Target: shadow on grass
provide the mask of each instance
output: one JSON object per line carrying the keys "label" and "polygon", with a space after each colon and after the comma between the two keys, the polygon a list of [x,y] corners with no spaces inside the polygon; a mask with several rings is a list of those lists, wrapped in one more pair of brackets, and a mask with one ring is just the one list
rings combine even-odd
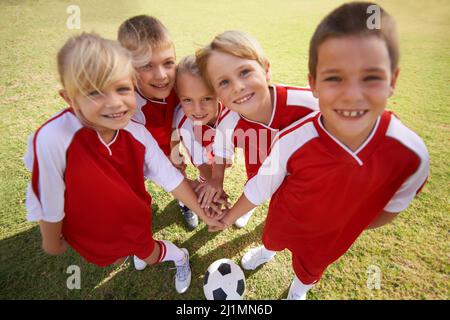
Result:
{"label": "shadow on grass", "polygon": [[[175,291],[174,284],[175,270],[171,270],[173,264],[169,262],[147,267],[144,271],[135,271],[131,258],[121,266],[117,267],[113,266],[102,268],[86,262],[73,250],[69,248],[65,254],[60,256],[50,256],[44,253],[41,248],[41,238],[38,225],[33,227],[21,233],[0,241],[0,298],[5,299],[154,299],[158,300],[199,299],[204,299],[203,290],[203,277],[207,268],[213,261],[223,258],[232,258],[238,263],[243,254],[244,249],[252,243],[260,241],[260,237],[263,225],[263,221],[254,229],[236,236],[241,231],[233,227],[221,233],[210,233],[202,222],[188,239],[180,243],[175,241],[178,246],[187,248],[191,255],[192,279],[190,290],[181,296]],[[178,201],[173,201],[161,212],[157,206],[153,207],[156,218],[153,226],[154,230],[160,230],[173,223],[184,223],[182,215],[178,213]],[[81,289],[71,290],[67,288],[67,280],[73,273],[67,273],[67,268],[73,265],[79,266],[81,273]],[[206,254],[202,255],[198,254],[203,246],[207,246]],[[250,273],[245,272],[247,277],[257,270]]]}

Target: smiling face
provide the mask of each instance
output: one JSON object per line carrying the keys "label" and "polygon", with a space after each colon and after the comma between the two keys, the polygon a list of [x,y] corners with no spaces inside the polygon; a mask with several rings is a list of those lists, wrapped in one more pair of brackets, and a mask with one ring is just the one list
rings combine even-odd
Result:
{"label": "smiling face", "polygon": [[70,103],[71,107],[91,126],[99,132],[105,142],[109,142],[116,130],[124,128],[129,122],[136,108],[136,103],[132,79],[128,77],[119,80],[107,86],[100,91],[92,91],[85,95],[78,93]]}
{"label": "smiling face", "polygon": [[203,123],[201,125],[214,124],[217,117],[218,109],[218,100],[214,93],[207,86],[200,76],[195,76],[186,72],[178,75],[177,80],[177,91],[183,110],[187,117],[194,121]]}
{"label": "smiling face", "polygon": [[138,78],[137,84],[139,90],[146,98],[153,99],[164,99],[168,97],[173,87],[175,82],[176,66],[175,53],[173,45],[169,44],[161,47],[152,48],[151,60],[145,66],[137,68]]}
{"label": "smiling face", "polygon": [[389,54],[385,42],[380,38],[373,36],[367,37],[350,36],[346,37],[332,38],[325,40],[318,48],[318,60],[315,78],[309,74],[310,85],[313,91],[314,96],[319,99],[320,110],[323,117],[323,124],[328,131],[352,150],[356,150],[367,138],[373,128],[378,117],[384,111],[388,98],[393,94],[399,70],[391,71]]}
{"label": "smiling face", "polygon": [[268,85],[270,77],[268,65],[265,69],[255,60],[246,59],[218,51],[214,51],[208,59],[207,68],[207,73],[210,81],[218,97],[226,107],[250,119],[258,118],[258,114],[263,110],[270,110],[272,105],[270,91]]}

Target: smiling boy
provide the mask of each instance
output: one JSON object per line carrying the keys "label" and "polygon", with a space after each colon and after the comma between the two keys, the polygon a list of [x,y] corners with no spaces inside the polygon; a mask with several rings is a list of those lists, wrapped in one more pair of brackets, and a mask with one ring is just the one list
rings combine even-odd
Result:
{"label": "smiling boy", "polygon": [[[342,5],[324,18],[317,28],[311,40],[309,58],[309,80],[314,96],[318,98],[320,111],[296,122],[280,132],[271,148],[271,152],[255,177],[248,181],[242,196],[222,221],[228,226],[247,211],[271,198],[267,219],[263,231],[262,241],[266,249],[277,251],[287,249],[292,252],[292,264],[296,275],[289,290],[288,299],[305,299],[308,291],[322,276],[327,267],[342,256],[364,230],[382,226],[392,221],[398,213],[406,209],[427,180],[429,169],[429,157],[426,147],[420,137],[400,122],[396,116],[385,109],[389,97],[393,94],[398,76],[398,44],[394,19],[381,9],[381,28],[373,30],[366,28],[367,8],[374,3],[355,2]],[[253,261],[251,265],[258,266],[271,259],[263,255],[263,246],[248,251],[242,260],[244,266]]]}

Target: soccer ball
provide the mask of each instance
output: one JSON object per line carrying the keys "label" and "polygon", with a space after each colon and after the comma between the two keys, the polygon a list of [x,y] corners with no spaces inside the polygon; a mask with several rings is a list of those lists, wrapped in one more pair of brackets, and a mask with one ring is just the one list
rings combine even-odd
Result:
{"label": "soccer ball", "polygon": [[205,274],[203,288],[205,296],[207,300],[242,300],[245,289],[245,277],[241,268],[230,259],[220,259],[212,263],[208,268]]}

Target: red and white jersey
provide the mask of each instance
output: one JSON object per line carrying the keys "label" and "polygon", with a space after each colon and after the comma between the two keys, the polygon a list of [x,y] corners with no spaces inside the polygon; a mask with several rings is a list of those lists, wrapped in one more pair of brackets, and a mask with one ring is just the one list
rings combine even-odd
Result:
{"label": "red and white jersey", "polygon": [[[197,167],[203,164],[208,164],[212,163],[213,157],[213,152],[212,147],[219,118],[218,116],[215,123],[213,126],[205,125],[198,125],[191,119],[186,116],[180,104],[175,111],[174,122],[173,127],[176,128],[177,134],[183,144],[191,159],[191,162]],[[221,103],[219,103],[218,110],[218,115],[221,114],[223,107]]]}
{"label": "red and white jersey", "polygon": [[383,210],[394,213],[405,210],[426,181],[429,171],[429,157],[425,144],[416,134],[401,123],[392,113],[385,111],[378,119],[372,133],[358,150],[352,151],[330,134],[322,125],[320,112],[314,113],[281,131],[275,140],[269,155],[254,178],[249,180],[245,187],[244,193],[251,202],[258,205],[272,197],[263,233],[263,242],[268,249],[276,250],[289,249],[293,254],[294,270],[301,281],[307,284],[318,280],[327,266],[344,254],[360,234]]}
{"label": "red and white jersey", "polygon": [[303,88],[280,85],[271,86],[274,94],[273,109],[270,122],[267,125],[247,119],[239,114],[226,108],[224,110],[220,116],[219,123],[217,127],[215,141],[213,146],[214,154],[218,157],[230,160],[233,158],[235,148],[243,148],[247,175],[249,179],[256,174],[263,161],[267,157],[268,151],[273,140],[277,133],[295,121],[300,119],[306,116],[310,113],[318,110],[318,103],[316,99],[309,88]]}
{"label": "red and white jersey", "polygon": [[26,199],[27,217],[29,221],[63,222],[62,233],[67,242],[88,261],[101,266],[109,265],[120,258],[133,254],[143,258],[148,257],[153,249],[151,197],[147,192],[144,181],[145,177],[152,180],[169,192],[177,187],[183,180],[183,175],[174,168],[147,130],[140,124],[131,122],[123,129],[117,131],[115,137],[109,144],[105,144],[97,132],[82,125],[71,109],[66,109],[49,120],[30,137],[28,151],[24,159],[27,167],[32,173],[32,179],[28,187]]}
{"label": "red and white jersey", "polygon": [[175,108],[178,104],[179,100],[174,89],[172,90],[169,95],[164,101],[152,100],[146,98],[139,93],[138,89],[136,89],[136,100],[137,106],[135,114],[133,116],[133,120],[145,126],[155,139],[160,147],[168,157],[170,154],[170,145],[174,112]]}

